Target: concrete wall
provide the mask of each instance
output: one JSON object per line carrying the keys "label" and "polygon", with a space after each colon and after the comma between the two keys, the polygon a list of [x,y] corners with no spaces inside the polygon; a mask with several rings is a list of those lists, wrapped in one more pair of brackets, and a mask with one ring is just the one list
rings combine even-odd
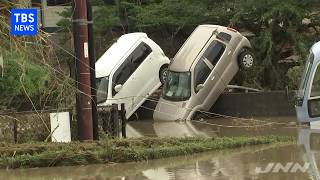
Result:
{"label": "concrete wall", "polygon": [[277,91],[273,92],[251,93],[230,93],[222,94],[213,107],[212,106],[211,112],[225,115],[238,116],[280,116],[295,115],[294,106],[294,101],[292,95],[288,95],[282,91]]}
{"label": "concrete wall", "polygon": [[70,6],[46,6],[42,8],[44,9],[43,26],[46,28],[56,28],[58,27],[57,24],[59,21],[63,19],[63,17],[59,15],[61,13],[72,7]]}
{"label": "concrete wall", "polygon": [[[273,92],[247,93],[225,93],[221,95],[215,104],[210,111],[211,112],[219,114],[239,117],[256,116],[291,116],[295,115],[294,105],[293,100],[294,95],[288,95],[283,91],[275,91]],[[148,109],[154,109],[157,103],[153,101],[148,101],[143,104],[143,107],[139,108],[137,112],[139,119],[152,119],[153,110]]]}

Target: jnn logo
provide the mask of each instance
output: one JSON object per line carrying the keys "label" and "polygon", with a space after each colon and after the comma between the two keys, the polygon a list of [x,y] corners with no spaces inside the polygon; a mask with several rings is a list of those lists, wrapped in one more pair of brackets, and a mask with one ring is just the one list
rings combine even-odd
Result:
{"label": "jnn logo", "polygon": [[269,163],[264,169],[261,167],[256,167],[255,172],[257,174],[275,173],[281,173],[279,172],[288,173],[295,173],[299,172],[304,173],[309,169],[310,165],[309,163],[305,163],[302,165],[298,163],[296,163],[290,162],[285,164],[277,163]]}
{"label": "jnn logo", "polygon": [[26,35],[28,36],[32,36],[37,35],[38,31],[38,13],[37,9],[12,9],[11,12],[11,35],[18,36]]}

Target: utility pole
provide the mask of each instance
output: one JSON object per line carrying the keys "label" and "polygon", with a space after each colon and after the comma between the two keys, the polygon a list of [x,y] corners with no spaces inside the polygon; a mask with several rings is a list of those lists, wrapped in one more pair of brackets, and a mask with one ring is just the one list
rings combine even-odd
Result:
{"label": "utility pole", "polygon": [[92,107],[91,88],[90,65],[89,57],[88,36],[88,30],[87,7],[87,0],[73,0],[74,14],[73,20],[74,36],[74,44],[76,56],[76,73],[77,87],[80,92],[77,92],[77,116],[78,128],[79,140],[93,140],[93,130]]}
{"label": "utility pole", "polygon": [[88,24],[89,44],[89,57],[90,63],[91,83],[92,103],[92,108],[93,128],[93,139],[95,140],[99,140],[98,127],[97,105],[96,89],[96,85],[95,80],[96,80],[95,71],[95,64],[96,60],[95,57],[94,44],[94,39],[93,20],[92,7],[90,3],[88,2],[87,6],[88,8]]}

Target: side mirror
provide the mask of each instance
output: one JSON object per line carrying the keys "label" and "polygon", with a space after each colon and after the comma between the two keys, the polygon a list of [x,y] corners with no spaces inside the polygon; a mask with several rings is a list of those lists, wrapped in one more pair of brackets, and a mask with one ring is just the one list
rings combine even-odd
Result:
{"label": "side mirror", "polygon": [[120,84],[119,84],[115,86],[114,89],[117,93],[118,92],[122,89],[122,85]]}
{"label": "side mirror", "polygon": [[196,86],[196,92],[198,92],[202,89],[204,88],[204,84],[200,84]]}

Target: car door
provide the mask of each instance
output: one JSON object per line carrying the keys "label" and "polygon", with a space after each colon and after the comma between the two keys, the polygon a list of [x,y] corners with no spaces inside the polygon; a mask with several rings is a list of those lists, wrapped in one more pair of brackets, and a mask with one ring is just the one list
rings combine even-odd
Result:
{"label": "car door", "polygon": [[[142,93],[148,84],[148,74],[153,69],[148,67],[142,68],[143,62],[148,63],[148,59],[151,52],[151,49],[146,48],[149,47],[145,43],[141,42],[132,52],[126,59],[122,65],[116,71],[113,76],[112,84],[112,94],[114,99],[121,103],[125,103],[127,117],[131,116],[136,108],[137,102],[140,98],[139,97],[145,95]],[[120,90],[116,93],[116,86],[122,85]]]}
{"label": "car door", "polygon": [[319,121],[320,119],[320,67],[319,63],[320,64],[319,60],[315,59],[314,55],[311,53],[307,62],[306,61],[306,65],[304,73],[300,87],[297,97],[296,106],[296,111],[298,119],[300,122],[304,122]]}
{"label": "car door", "polygon": [[[133,66],[131,62],[131,55],[129,55],[129,56],[113,74],[111,83],[112,83],[111,89],[112,97],[110,100],[113,103],[119,104],[124,102],[126,111],[128,113],[132,111],[132,107],[133,103],[132,97],[134,94],[134,90],[132,90],[132,86],[134,85],[133,78],[130,76],[133,74],[134,70]],[[116,86],[120,86],[118,85],[122,86],[120,90],[117,93],[116,89]]]}
{"label": "car door", "polygon": [[[200,103],[202,103],[204,109],[209,109],[219,96],[224,89],[224,86],[222,82],[220,73],[215,67],[221,58],[224,53],[225,49],[225,45],[219,41],[214,40],[210,44],[206,50],[201,58],[196,65],[194,71],[194,85],[196,96]],[[199,84],[203,84],[204,87],[200,90],[197,90],[197,86],[199,86]]]}
{"label": "car door", "polygon": [[142,42],[138,47],[133,55],[132,63],[133,63],[135,71],[133,74],[134,81],[134,85],[132,86],[132,90],[134,90],[135,94],[133,100],[133,111],[135,111],[143,102],[149,95],[152,89],[157,85],[153,82],[155,82],[155,78],[158,78],[158,70],[154,68],[153,64],[152,66],[153,57],[154,59],[152,50],[146,43]]}
{"label": "car door", "polygon": [[[227,43],[222,41],[217,40],[213,40],[210,44],[210,45],[207,49],[204,54],[215,69],[220,75],[224,74],[231,62],[231,55],[230,49],[231,51],[231,45],[224,44]],[[224,53],[227,52],[229,53]]]}

